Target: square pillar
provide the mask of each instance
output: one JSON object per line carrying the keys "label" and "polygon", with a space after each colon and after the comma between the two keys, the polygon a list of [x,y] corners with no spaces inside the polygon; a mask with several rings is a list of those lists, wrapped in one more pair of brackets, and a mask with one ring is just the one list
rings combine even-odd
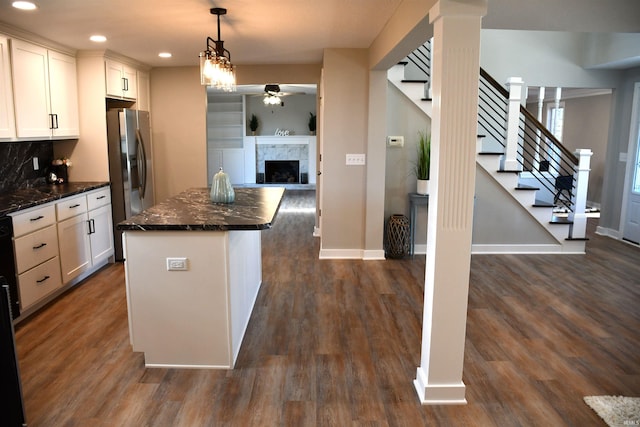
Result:
{"label": "square pillar", "polygon": [[432,76],[433,80],[432,147],[430,203],[429,210],[421,361],[414,384],[422,404],[466,404],[465,387],[462,378],[470,265],[476,164],[476,146],[481,19],[486,13],[488,0],[440,0],[430,11],[430,20],[434,26],[433,61]]}

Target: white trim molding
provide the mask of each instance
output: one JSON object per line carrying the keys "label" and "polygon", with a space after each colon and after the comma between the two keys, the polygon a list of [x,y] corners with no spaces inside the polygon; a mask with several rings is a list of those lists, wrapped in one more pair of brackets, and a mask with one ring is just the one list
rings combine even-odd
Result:
{"label": "white trim molding", "polygon": [[465,393],[466,385],[462,382],[451,384],[428,384],[426,375],[422,368],[418,367],[416,377],[414,383],[420,402],[424,405],[456,405],[467,404]]}

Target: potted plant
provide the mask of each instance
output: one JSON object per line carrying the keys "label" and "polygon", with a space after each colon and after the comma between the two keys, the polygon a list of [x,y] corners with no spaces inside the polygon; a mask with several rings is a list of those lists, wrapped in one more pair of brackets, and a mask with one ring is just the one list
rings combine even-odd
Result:
{"label": "potted plant", "polygon": [[252,114],[249,122],[249,126],[253,136],[254,134],[255,136],[258,126],[259,126],[259,122],[257,116],[254,114]]}
{"label": "potted plant", "polygon": [[310,112],[310,117],[308,123],[308,127],[311,135],[315,135],[316,127],[316,115]]}
{"label": "potted plant", "polygon": [[417,150],[417,157],[414,170],[417,180],[417,193],[423,195],[428,194],[430,167],[430,150],[431,142],[429,133],[418,131],[419,138],[416,146]]}

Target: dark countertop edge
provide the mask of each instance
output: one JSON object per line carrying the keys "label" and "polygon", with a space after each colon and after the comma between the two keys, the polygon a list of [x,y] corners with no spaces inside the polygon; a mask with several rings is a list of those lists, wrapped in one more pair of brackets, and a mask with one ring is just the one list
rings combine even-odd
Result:
{"label": "dark countertop edge", "polygon": [[202,231],[255,231],[266,230],[272,228],[272,222],[270,223],[253,225],[206,225],[199,224],[195,225],[184,224],[174,225],[170,224],[164,225],[154,225],[148,226],[138,225],[118,224],[116,227],[117,230],[126,231]]}
{"label": "dark countertop edge", "polygon": [[[17,211],[24,210],[51,202],[104,187],[110,186],[110,182],[71,182],[63,185],[57,184],[52,184],[45,187],[55,187],[58,192],[43,192],[43,197],[20,204],[16,204],[8,206],[4,206],[0,207],[0,216],[4,216]],[[31,190],[38,190],[37,186],[36,188],[31,188]],[[65,188],[73,188],[66,191]]]}
{"label": "dark countertop edge", "polygon": [[[116,230],[123,231],[136,231],[140,232],[151,231],[254,231],[267,230],[273,227],[283,199],[286,192],[286,188],[282,188],[282,193],[279,199],[273,215],[270,221],[262,224],[176,224],[156,224],[148,225],[120,223],[116,224]],[[241,187],[245,189],[250,187]]]}

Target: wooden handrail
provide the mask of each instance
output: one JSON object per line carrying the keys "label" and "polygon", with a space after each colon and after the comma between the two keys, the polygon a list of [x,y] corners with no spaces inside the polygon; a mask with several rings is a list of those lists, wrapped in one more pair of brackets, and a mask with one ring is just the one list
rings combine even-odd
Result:
{"label": "wooden handrail", "polygon": [[509,98],[509,93],[507,89],[506,89],[499,83],[487,72],[481,67],[480,70],[480,75],[489,82],[494,89],[495,89],[502,95],[507,99]]}
{"label": "wooden handrail", "polygon": [[[550,140],[552,144],[556,146],[574,165],[578,165],[578,158],[565,147],[554,135],[527,110],[524,106],[520,105],[520,111],[525,117],[525,119],[530,121],[544,136]],[[488,73],[482,68],[480,68],[480,74],[484,79],[488,81],[491,86],[507,99],[509,98],[509,92]]]}

